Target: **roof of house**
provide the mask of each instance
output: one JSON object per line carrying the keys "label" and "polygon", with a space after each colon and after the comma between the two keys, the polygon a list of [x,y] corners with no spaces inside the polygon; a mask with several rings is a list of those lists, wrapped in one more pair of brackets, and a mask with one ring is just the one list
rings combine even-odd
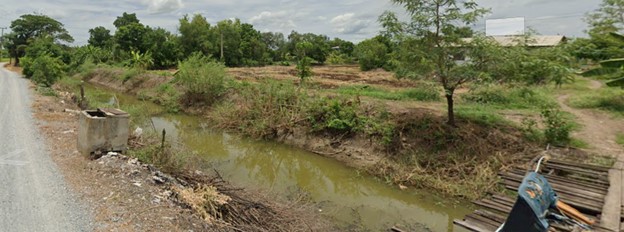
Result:
{"label": "roof of house", "polygon": [[[552,47],[557,46],[566,41],[567,37],[558,35],[554,36],[548,36],[536,35],[534,36],[530,36],[526,41],[526,45],[530,47]],[[518,36],[493,36],[489,38],[492,38],[502,46],[506,47],[515,46],[521,43],[524,37]],[[467,38],[463,40],[468,43],[473,39]]]}

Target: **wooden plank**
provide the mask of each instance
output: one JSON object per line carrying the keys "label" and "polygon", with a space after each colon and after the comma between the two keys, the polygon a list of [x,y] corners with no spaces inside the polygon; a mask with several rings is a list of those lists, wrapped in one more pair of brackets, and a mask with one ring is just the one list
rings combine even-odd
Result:
{"label": "wooden plank", "polygon": [[[577,189],[581,191],[581,193],[590,192],[592,196],[602,199],[606,194],[606,190],[602,188],[588,188],[588,186],[582,186],[582,184],[572,183],[575,180],[570,180],[565,182],[554,179],[548,177],[550,176],[545,176],[548,180],[551,185],[555,188],[558,186],[562,188],[573,189]],[[507,180],[511,180],[520,184],[524,177],[516,174],[508,174],[501,177]]]}
{"label": "wooden plank", "polygon": [[488,199],[482,199],[484,200],[474,201],[473,203],[478,206],[484,207],[484,208],[496,211],[507,214],[511,211],[511,207],[504,206],[496,203],[491,203],[493,202],[486,200]]}
{"label": "wooden plank", "polygon": [[610,167],[600,166],[595,165],[587,164],[580,163],[567,161],[561,160],[549,160],[548,163],[553,163],[561,165],[577,167],[581,168],[588,169],[596,171],[608,173]]}

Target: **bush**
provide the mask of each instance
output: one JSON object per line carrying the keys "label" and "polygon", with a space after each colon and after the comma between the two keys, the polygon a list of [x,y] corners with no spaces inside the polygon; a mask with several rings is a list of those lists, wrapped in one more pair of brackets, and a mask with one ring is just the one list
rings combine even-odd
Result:
{"label": "bush", "polygon": [[326,130],[333,133],[348,133],[355,132],[361,127],[363,120],[357,113],[358,105],[353,102],[346,99],[321,98],[320,100],[313,102],[308,110],[309,112],[309,120],[314,131],[322,131]]}
{"label": "bush", "polygon": [[51,87],[56,81],[60,79],[65,75],[64,68],[64,63],[58,58],[54,58],[47,54],[38,57],[31,61],[28,58],[24,66],[24,70],[29,70],[24,72],[25,76],[32,79],[36,83],[47,87]]}
{"label": "bush", "polygon": [[158,104],[163,105],[167,111],[171,113],[175,113],[179,112],[180,108],[179,99],[180,101],[180,93],[176,90],[174,86],[169,83],[164,83],[159,86],[156,90],[156,92],[158,95],[156,100]]}
{"label": "bush", "polygon": [[183,97],[185,105],[192,105],[198,103],[203,103],[210,105],[220,98],[226,91],[226,83],[227,75],[224,65],[216,62],[209,58],[199,54],[195,54],[179,64],[179,71],[175,77],[177,82],[184,88],[185,92]]}
{"label": "bush", "polygon": [[564,116],[560,110],[551,108],[543,109],[541,114],[545,124],[544,135],[547,143],[560,146],[569,144],[571,140],[570,135],[573,125],[567,122]]}
{"label": "bush", "polygon": [[367,71],[379,68],[386,66],[387,59],[389,48],[383,43],[376,38],[361,41],[356,47],[354,53],[358,60],[360,67],[362,71]]}

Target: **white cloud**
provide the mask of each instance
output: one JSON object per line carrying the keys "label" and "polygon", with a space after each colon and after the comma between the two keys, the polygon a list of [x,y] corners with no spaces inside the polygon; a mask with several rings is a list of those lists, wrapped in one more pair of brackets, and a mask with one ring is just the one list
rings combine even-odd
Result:
{"label": "white cloud", "polygon": [[365,29],[369,27],[373,22],[373,20],[360,18],[353,13],[344,13],[346,14],[339,15],[330,20],[330,22],[334,27],[334,31],[344,34],[358,34],[365,33]]}
{"label": "white cloud", "polygon": [[148,6],[148,11],[151,13],[156,13],[154,14],[172,12],[182,8],[184,6],[182,2],[182,0],[142,0],[142,3]]}
{"label": "white cloud", "polygon": [[296,27],[296,25],[291,17],[292,15],[285,11],[272,12],[268,11],[264,11],[257,15],[253,16],[248,21],[256,26],[267,28],[288,29],[292,29]]}

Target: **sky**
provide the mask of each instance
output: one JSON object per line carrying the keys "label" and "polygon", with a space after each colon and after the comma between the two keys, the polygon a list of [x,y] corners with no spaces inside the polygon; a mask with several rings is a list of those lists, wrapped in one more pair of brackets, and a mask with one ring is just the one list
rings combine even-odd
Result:
{"label": "sky", "polygon": [[[253,24],[255,28],[263,32],[268,31],[281,32],[287,35],[293,30],[303,33],[310,32],[357,42],[376,35],[381,29],[377,21],[378,16],[387,10],[395,11],[400,15],[404,15],[400,7],[387,0],[214,0],[38,0],[18,1],[0,0],[0,27],[8,27],[13,20],[24,14],[35,13],[45,14],[63,23],[75,39],[74,45],[86,44],[89,36],[88,30],[97,26],[103,26],[114,32],[113,20],[124,12],[136,13],[142,23],[154,27],[161,27],[177,33],[178,19],[186,15],[201,14],[212,23],[225,19],[238,18],[242,21]],[[517,17],[525,17],[526,26],[533,28],[539,33],[545,35],[564,35],[572,37],[583,37],[586,24],[583,20],[585,14],[598,8],[601,0],[475,0],[480,6],[491,9],[491,13],[485,16],[485,19],[498,19]],[[473,26],[480,31],[485,31],[485,20]]]}

